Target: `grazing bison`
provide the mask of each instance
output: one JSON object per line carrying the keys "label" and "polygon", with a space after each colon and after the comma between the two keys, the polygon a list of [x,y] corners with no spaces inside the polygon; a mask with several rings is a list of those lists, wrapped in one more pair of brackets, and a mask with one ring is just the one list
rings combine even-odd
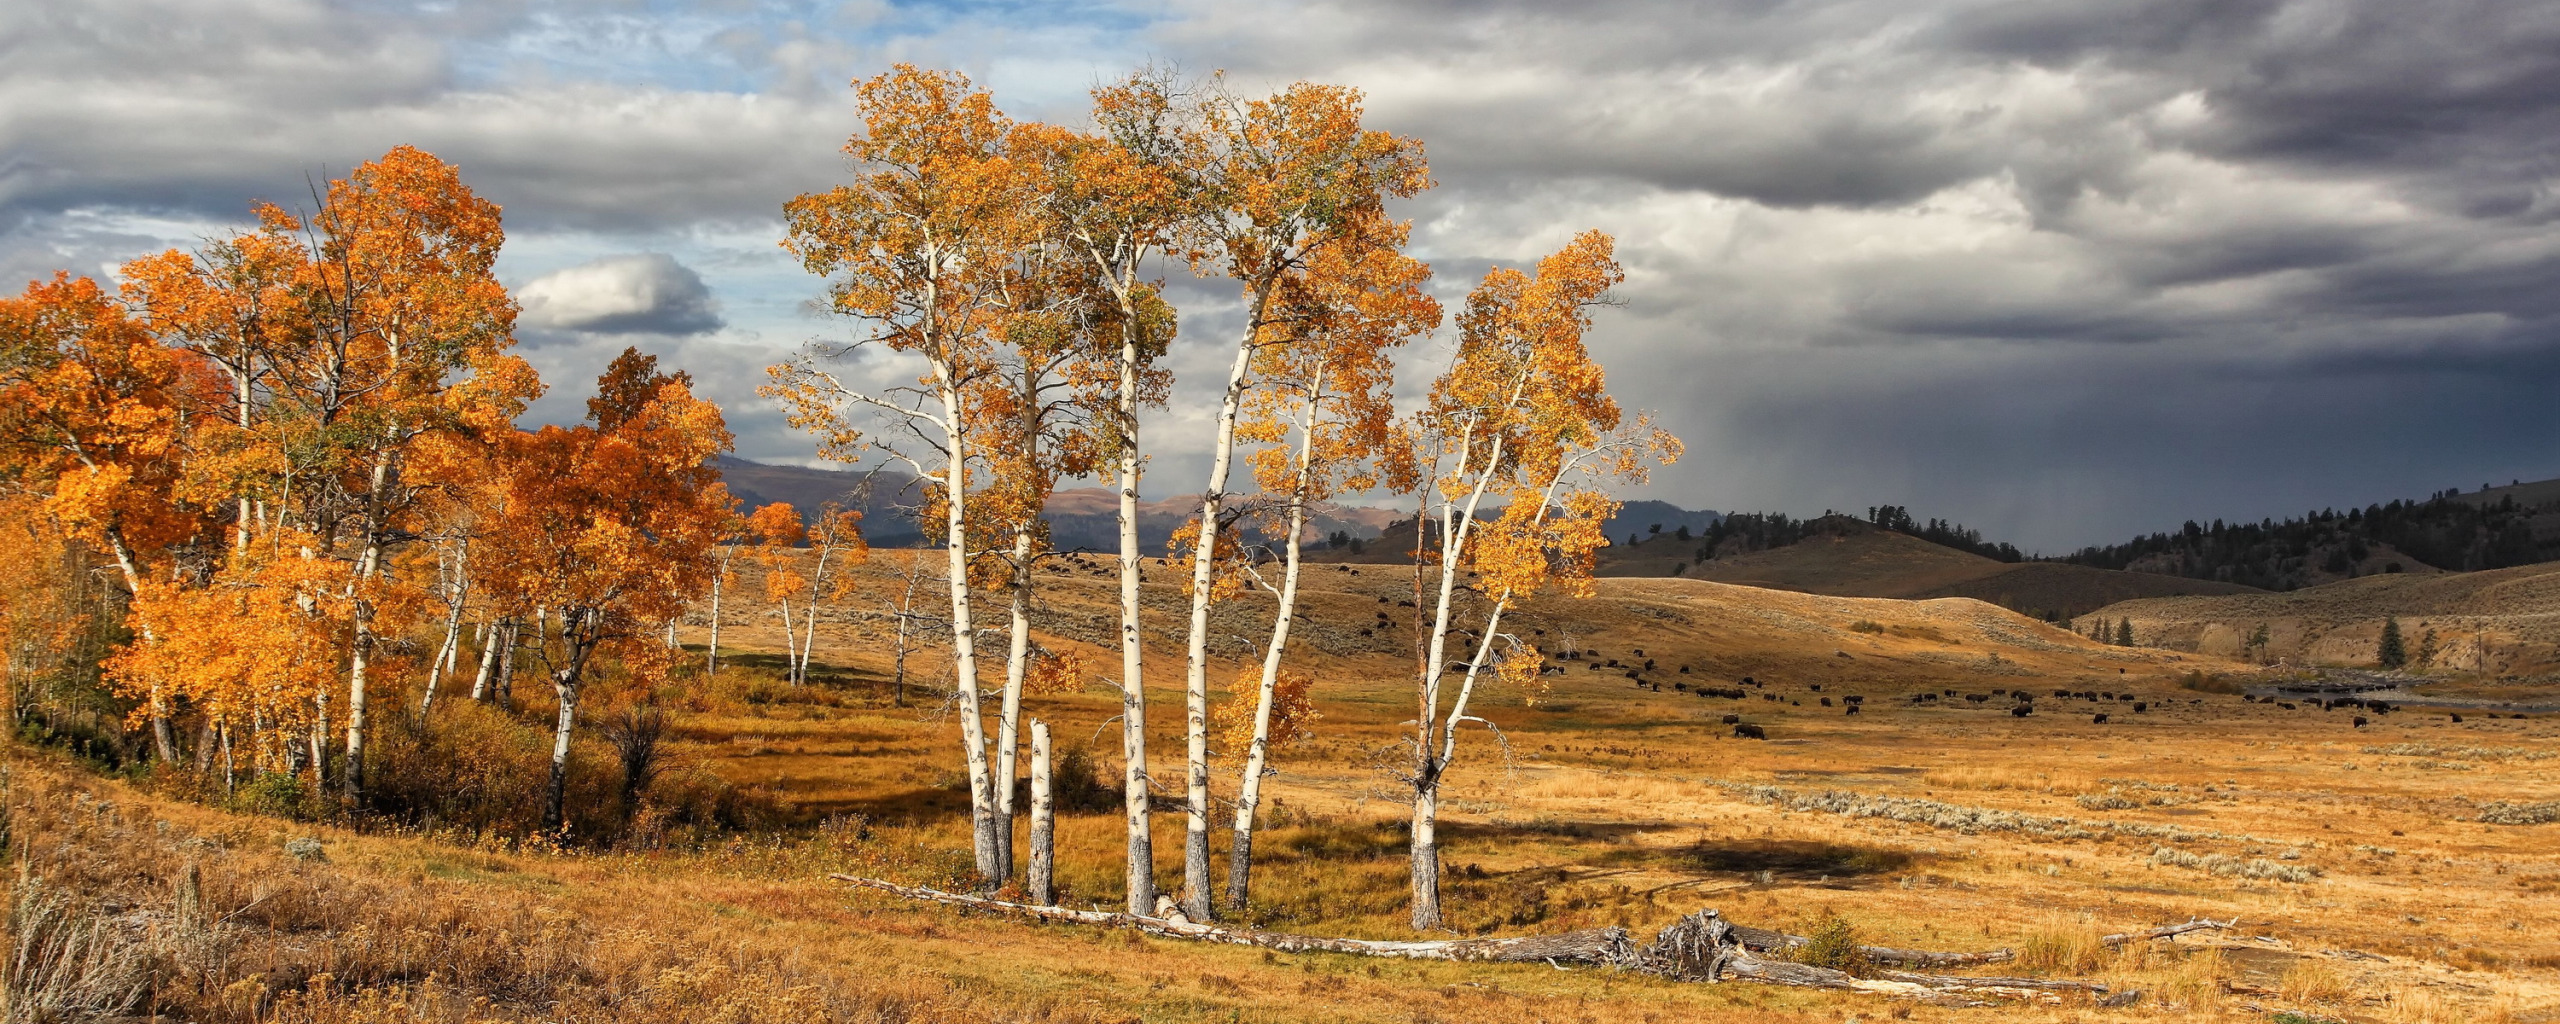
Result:
{"label": "grazing bison", "polygon": [[1861,713],[1861,706],[1853,704],[1846,706],[1844,715],[1856,715]]}
{"label": "grazing bison", "polygon": [[2072,694],[2067,690],[2057,689],[2053,691],[2053,696],[2057,698],[2068,698]]}
{"label": "grazing bison", "polygon": [[1690,666],[1684,664],[1684,665],[1679,666],[1678,671],[1681,674],[1688,674],[1690,671]]}
{"label": "grazing bison", "polygon": [[1967,694],[1964,699],[1973,703],[1984,703],[1989,700],[1989,696],[1984,694]]}
{"label": "grazing bison", "polygon": [[2138,702],[2133,705],[2133,710],[2137,713],[2142,713],[2147,712],[2148,702]]}
{"label": "grazing bison", "polygon": [[1720,720],[1722,724],[1729,725],[1738,724],[1741,718],[1737,715],[1728,714],[1723,716]]}
{"label": "grazing bison", "polygon": [[2012,716],[2021,718],[2029,716],[2033,710],[2032,705],[2024,704],[2014,705],[2010,710]]}
{"label": "grazing bison", "polygon": [[1829,697],[1820,698],[1820,706],[1827,707],[1833,706],[1833,700]]}
{"label": "grazing bison", "polygon": [[2452,714],[2450,717],[2450,721],[2455,724],[2459,724],[2463,722],[2462,716],[2458,714]]}
{"label": "grazing bison", "polygon": [[1850,705],[1858,705],[1863,703],[1863,695],[1850,695],[1842,698],[1844,702]]}
{"label": "grazing bison", "polygon": [[2109,714],[2103,712],[2093,715],[2092,724],[2106,724],[2109,720]]}
{"label": "grazing bison", "polygon": [[1822,687],[1820,684],[1810,684],[1808,688],[1812,691],[1817,692],[1821,691]]}
{"label": "grazing bison", "polygon": [[2353,727],[2361,729],[2368,725],[2368,720],[2364,717],[2358,716],[2353,719]]}
{"label": "grazing bison", "polygon": [[1767,740],[1765,730],[1757,724],[1741,723],[1734,726],[1733,737],[1757,740]]}

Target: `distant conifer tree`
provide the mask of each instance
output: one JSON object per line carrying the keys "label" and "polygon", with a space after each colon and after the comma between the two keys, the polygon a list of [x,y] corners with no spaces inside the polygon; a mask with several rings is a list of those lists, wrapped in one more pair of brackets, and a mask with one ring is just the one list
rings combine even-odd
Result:
{"label": "distant conifer tree", "polygon": [[2378,650],[2378,663],[2381,668],[2395,670],[2405,667],[2408,662],[2408,656],[2401,631],[2395,618],[2386,619]]}
{"label": "distant conifer tree", "polygon": [[2119,621],[2116,633],[2116,644],[2122,646],[2135,646],[2134,628],[2128,617]]}

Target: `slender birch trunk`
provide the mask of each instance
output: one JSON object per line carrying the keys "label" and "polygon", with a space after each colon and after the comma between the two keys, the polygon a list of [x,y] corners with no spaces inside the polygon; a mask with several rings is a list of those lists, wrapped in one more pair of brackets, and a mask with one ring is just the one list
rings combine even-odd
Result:
{"label": "slender birch trunk", "polygon": [[470,699],[476,702],[486,702],[489,698],[493,672],[503,631],[497,623],[491,623],[484,629],[481,640],[483,648],[470,695]]}
{"label": "slender birch trunk", "polygon": [[1016,527],[1012,543],[1013,573],[1010,600],[1010,629],[1006,676],[1001,700],[996,753],[996,832],[1000,842],[1000,862],[1009,878],[1012,866],[1012,826],[1016,816],[1015,784],[1020,724],[1021,701],[1027,669],[1030,642],[1030,608],[1034,584],[1030,569],[1035,537],[1027,522]]}
{"label": "slender birch trunk", "polygon": [[1124,813],[1126,817],[1126,906],[1131,915],[1152,916],[1157,895],[1153,873],[1150,783],[1147,756],[1140,587],[1141,557],[1138,536],[1140,469],[1138,421],[1139,328],[1123,294],[1124,316],[1116,413],[1119,436],[1117,523],[1120,567]]}
{"label": "slender birch trunk", "polygon": [[994,826],[993,782],[980,692],[968,568],[968,540],[966,530],[966,444],[968,440],[959,386],[946,377],[938,389],[948,461],[944,465],[946,557],[954,639],[954,664],[958,702],[971,790],[973,848],[982,886],[991,890],[1001,885],[1005,877]]}
{"label": "slender birch trunk", "polygon": [[[579,697],[583,665],[594,642],[591,637],[573,637],[573,633],[581,628],[592,630],[598,625],[592,621],[581,623],[574,621],[571,614],[565,612],[562,618],[563,638],[570,648],[564,664],[553,671],[552,678],[558,703],[545,818],[546,826],[566,831],[565,794],[567,766]],[[576,614],[576,618],[590,619],[599,612],[591,611]]]}
{"label": "slender birch trunk", "polygon": [[1236,425],[1268,294],[1268,286],[1257,288],[1251,318],[1238,345],[1224,390],[1213,450],[1210,478],[1201,498],[1201,513],[1192,579],[1186,674],[1186,822],[1184,910],[1196,921],[1215,920],[1210,841],[1210,799],[1207,730],[1208,706],[1207,677],[1208,618],[1220,527],[1219,521],[1231,469]]}
{"label": "slender birch trunk", "polygon": [[1271,639],[1266,649],[1261,673],[1252,736],[1239,788],[1229,856],[1228,903],[1241,912],[1249,901],[1251,853],[1262,782],[1268,760],[1272,714],[1283,655],[1289,640],[1301,571],[1302,533],[1305,522],[1305,462],[1302,454],[1299,491],[1292,495],[1285,552],[1285,565]]}
{"label": "slender birch trunk", "polygon": [[721,556],[712,578],[705,673],[707,677],[716,675],[718,670],[718,655],[721,633],[724,586],[730,560],[734,552],[734,544],[729,551]]}
{"label": "slender birch trunk", "polygon": [[785,597],[779,600],[781,616],[783,620],[786,645],[786,684],[797,685],[798,659],[796,621],[789,598]]}
{"label": "slender birch trunk", "polygon": [[387,449],[374,459],[364,521],[366,536],[358,563],[352,605],[353,634],[349,670],[349,699],[343,775],[343,797],[352,805],[363,797],[365,740],[369,707],[368,687],[371,656],[376,639],[374,631],[375,604],[365,588],[379,577],[383,552],[382,532],[387,528],[386,514],[395,456]]}
{"label": "slender birch trunk", "polygon": [[512,711],[512,684],[514,676],[514,661],[520,633],[520,620],[511,616],[505,620],[495,692],[496,703],[503,710]]}
{"label": "slender birch trunk", "polygon": [[1050,729],[1045,721],[1033,720],[1031,724],[1032,744],[1030,827],[1027,887],[1030,900],[1035,905],[1054,905],[1054,825]]}
{"label": "slender birch trunk", "polygon": [[420,721],[425,720],[431,710],[442,676],[451,673],[461,638],[461,626],[464,608],[467,598],[467,564],[468,538],[461,542],[456,554],[455,578],[453,583],[444,638],[424,686],[419,713]]}
{"label": "slender birch trunk", "polygon": [[[1411,841],[1411,926],[1418,930],[1438,928],[1442,923],[1439,895],[1439,861],[1436,846],[1436,795],[1447,765],[1441,754],[1440,676],[1444,672],[1447,634],[1453,613],[1456,582],[1465,547],[1491,480],[1490,472],[1470,474],[1475,478],[1462,512],[1455,501],[1445,497],[1441,503],[1441,551],[1438,586],[1421,683],[1416,728],[1416,762],[1412,782],[1415,792]],[[1474,438],[1472,424],[1458,450],[1457,469],[1468,475]],[[1497,438],[1486,459],[1486,466],[1500,465],[1504,447]]]}
{"label": "slender birch trunk", "polygon": [[[177,757],[176,746],[167,715],[166,700],[160,682],[155,678],[151,683],[148,697],[155,755],[158,760],[173,763]],[[126,584],[128,595],[138,594],[141,581],[139,565],[130,548],[125,542],[120,531],[110,530],[107,534],[112,555]],[[157,641],[149,623],[140,623],[140,630],[145,644]]]}

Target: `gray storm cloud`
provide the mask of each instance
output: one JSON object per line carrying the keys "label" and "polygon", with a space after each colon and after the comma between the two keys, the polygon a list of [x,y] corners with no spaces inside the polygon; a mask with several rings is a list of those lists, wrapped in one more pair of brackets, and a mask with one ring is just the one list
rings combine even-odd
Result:
{"label": "gray storm cloud", "polygon": [[[771,246],[784,200],[843,180],[841,142],[854,123],[844,83],[900,60],[969,70],[1018,117],[1074,119],[1083,88],[1146,59],[1226,72],[1247,93],[1302,78],[1360,86],[1374,124],[1424,140],[1439,186],[1401,208],[1452,303],[1488,264],[1525,264],[1587,227],[1615,233],[1630,277],[1591,339],[1627,405],[1653,409],[1690,443],[1688,461],[1658,477],[1650,495],[1693,505],[1813,511],[1896,502],[2047,551],[2210,517],[2246,518],[2422,494],[2459,482],[2560,475],[2560,419],[2543,413],[2560,382],[2560,7],[2517,0],[1944,0],[1248,3],[1176,0],[1133,8],[709,3],[636,9],[613,0],[351,7],[310,0],[94,0],[0,7],[0,272],[91,271],[239,217],[251,197],[291,202],[305,180],[408,142],[436,151],[506,210],[511,249],[574,237],[568,251],[651,251],[561,270],[522,287],[528,338],[570,380],[642,333],[731,401],[742,449],[766,458],[806,450],[752,393],[759,367],[800,338],[847,330],[798,313],[822,287]],[[1230,285],[1165,268],[1184,311],[1175,400],[1155,434],[1151,493],[1195,488],[1205,419],[1237,314]],[[1404,361],[1407,382],[1428,380],[1447,347],[1425,342]],[[718,231],[755,240],[715,255],[683,243]]]}
{"label": "gray storm cloud", "polygon": [[695,335],[717,330],[723,325],[710,290],[698,274],[664,253],[643,253],[603,258],[543,275],[514,290],[522,308],[521,321],[531,327],[605,334]]}

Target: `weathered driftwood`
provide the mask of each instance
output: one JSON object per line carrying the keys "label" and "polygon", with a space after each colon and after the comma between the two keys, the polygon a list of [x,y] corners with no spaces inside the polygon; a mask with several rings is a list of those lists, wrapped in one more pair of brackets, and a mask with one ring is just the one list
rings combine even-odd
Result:
{"label": "weathered driftwood", "polygon": [[1730,924],[1713,909],[1690,914],[1664,929],[1652,944],[1639,951],[1626,966],[1679,980],[1717,982],[1734,978],[1797,987],[1811,987],[1935,999],[1946,993],[1968,993],[2014,998],[2048,997],[2053,991],[2107,992],[2105,986],[2080,981],[1994,977],[1964,977],[1881,971],[1863,977],[1830,968],[1754,956],[1744,937],[1755,934],[1773,943],[1793,936]]}
{"label": "weathered driftwood", "polygon": [[1478,939],[1407,941],[1366,940],[1285,934],[1118,913],[1029,905],[833,873],[835,880],[908,898],[1056,922],[1136,928],[1147,933],[1188,939],[1261,947],[1286,952],[1334,952],[1373,956],[1479,962],[1533,962],[1612,964],[1625,962],[1633,948],[1624,928],[1593,929],[1552,935]]}
{"label": "weathered driftwood", "polygon": [[[1791,986],[1846,990],[1947,1002],[1960,993],[2012,999],[2052,999],[2060,992],[2108,993],[2105,985],[2066,979],[1937,975],[1885,969],[1863,975],[1758,955],[1754,952],[1783,952],[1808,942],[1803,937],[1731,924],[1712,909],[1693,913],[1665,928],[1650,945],[1636,949],[1625,928],[1592,929],[1553,935],[1482,939],[1391,941],[1308,936],[1195,923],[1176,916],[1147,916],[1018,903],[834,873],[832,879],[906,898],[1054,922],[1133,928],[1160,936],[1261,947],[1284,952],[1331,952],[1373,956],[1456,961],[1604,965],[1640,971],[1678,980],[1713,982],[1736,979]],[[2013,950],[1953,953],[1861,947],[1871,962],[1938,965],[1998,962],[2014,958]],[[2200,920],[2101,937],[2108,945],[2166,937],[2235,923]]]}
{"label": "weathered driftwood", "polygon": [[[1880,965],[1932,968],[1971,966],[2010,962],[2016,958],[2015,950],[2007,948],[1976,952],[1950,952],[1915,950],[1876,946],[1861,946],[1861,950],[1869,961]],[[2216,922],[2209,919],[2196,920],[2140,931],[2101,936],[2100,943],[2110,946],[2171,937],[2189,932],[2230,927],[2237,921]],[[1738,925],[1732,927],[1734,937],[1745,949],[1782,953],[1810,942],[1807,937]]]}

